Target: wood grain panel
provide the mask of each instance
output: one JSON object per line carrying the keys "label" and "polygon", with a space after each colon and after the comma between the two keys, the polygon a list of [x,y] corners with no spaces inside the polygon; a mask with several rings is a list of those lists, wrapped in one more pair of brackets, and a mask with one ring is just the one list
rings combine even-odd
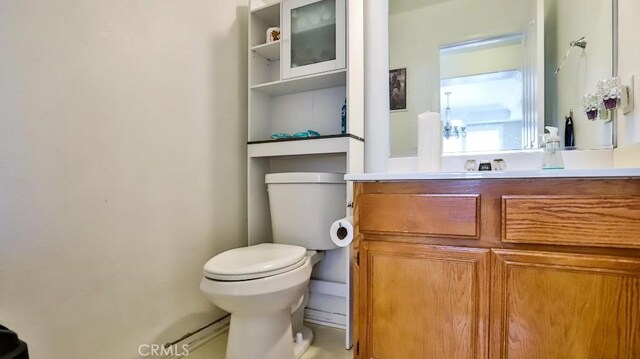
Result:
{"label": "wood grain panel", "polygon": [[546,252],[495,250],[492,256],[491,332],[490,347],[491,357],[508,359],[541,358],[567,359],[612,358],[626,359],[640,358],[640,259],[592,255],[583,255]]}
{"label": "wood grain panel", "polygon": [[364,242],[361,247],[360,284],[361,298],[366,298],[366,303],[361,303],[362,314],[359,318],[361,358],[393,359],[400,358],[487,358],[488,326],[489,250],[388,243]]}
{"label": "wood grain panel", "polygon": [[502,196],[502,238],[504,242],[515,243],[552,244],[640,248],[640,196],[526,196]]}
{"label": "wood grain panel", "polygon": [[360,210],[359,224],[361,232],[379,232],[417,234],[430,236],[479,237],[479,209],[480,195],[470,195],[392,194],[371,194],[360,196],[358,203]]}

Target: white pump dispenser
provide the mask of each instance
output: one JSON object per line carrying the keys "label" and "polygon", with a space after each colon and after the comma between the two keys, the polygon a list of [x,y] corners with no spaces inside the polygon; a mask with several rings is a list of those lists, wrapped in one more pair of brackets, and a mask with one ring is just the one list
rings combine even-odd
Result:
{"label": "white pump dispenser", "polygon": [[563,169],[564,166],[560,149],[560,139],[558,135],[558,127],[547,126],[545,127],[549,132],[549,136],[547,139],[544,154],[542,168],[545,169]]}

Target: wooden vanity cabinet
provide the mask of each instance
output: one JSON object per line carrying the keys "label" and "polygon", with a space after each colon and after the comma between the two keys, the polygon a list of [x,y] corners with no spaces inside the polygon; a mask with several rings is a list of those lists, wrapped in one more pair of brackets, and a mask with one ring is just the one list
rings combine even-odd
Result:
{"label": "wooden vanity cabinet", "polygon": [[[354,358],[400,359],[429,358],[551,358],[640,358],[640,249],[640,231],[635,231],[640,223],[640,179],[581,179],[493,180],[430,180],[410,182],[362,182],[355,185],[355,240],[354,244],[355,314],[356,321]],[[570,226],[579,226],[574,233]]]}

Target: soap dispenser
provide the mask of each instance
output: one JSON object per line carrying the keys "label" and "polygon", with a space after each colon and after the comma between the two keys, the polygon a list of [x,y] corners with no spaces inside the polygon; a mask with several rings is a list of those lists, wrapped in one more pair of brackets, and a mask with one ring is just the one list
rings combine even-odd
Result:
{"label": "soap dispenser", "polygon": [[549,135],[546,141],[546,144],[544,152],[542,168],[545,169],[563,169],[564,166],[560,149],[560,139],[558,135],[558,127],[546,126],[545,128],[549,131]]}

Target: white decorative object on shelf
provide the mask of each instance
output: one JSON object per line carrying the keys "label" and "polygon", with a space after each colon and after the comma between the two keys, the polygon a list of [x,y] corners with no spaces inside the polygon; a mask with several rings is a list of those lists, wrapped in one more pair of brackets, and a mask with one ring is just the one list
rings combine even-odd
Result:
{"label": "white decorative object on shelf", "polygon": [[266,43],[269,43],[274,42],[280,40],[280,28],[278,27],[269,27],[266,32]]}

